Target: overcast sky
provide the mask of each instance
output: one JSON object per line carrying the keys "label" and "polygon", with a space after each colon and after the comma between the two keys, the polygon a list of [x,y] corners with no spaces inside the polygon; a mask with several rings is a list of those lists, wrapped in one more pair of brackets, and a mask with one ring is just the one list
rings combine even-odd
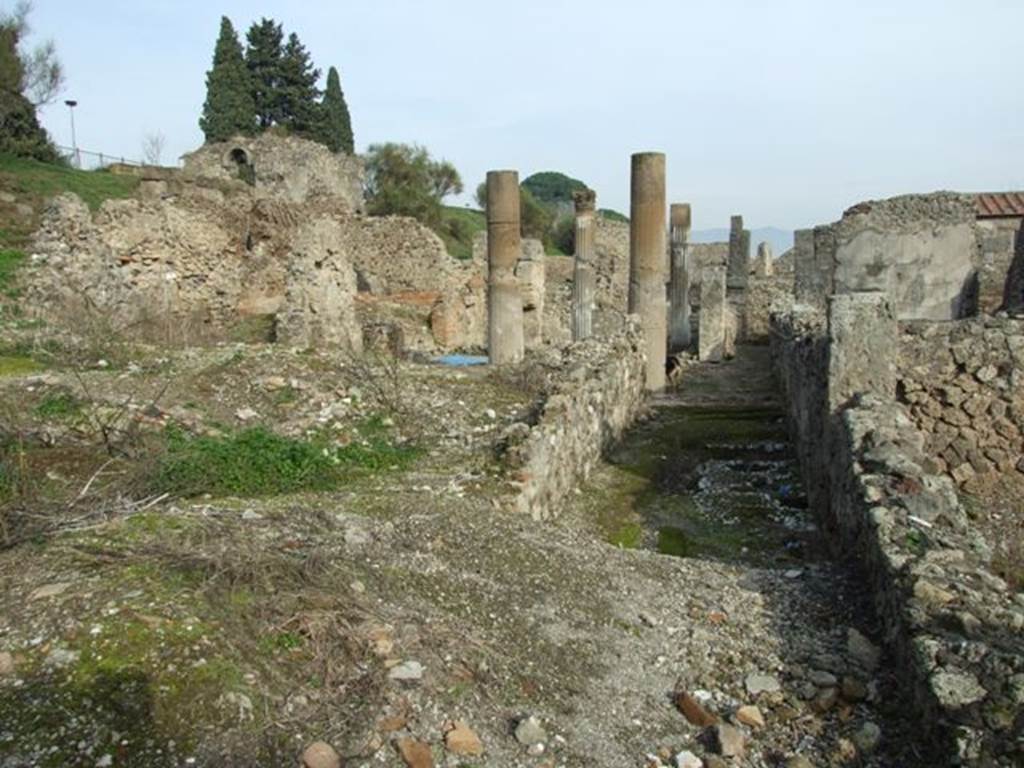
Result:
{"label": "overcast sky", "polygon": [[[31,20],[38,34],[54,38],[68,75],[64,98],[77,98],[77,144],[86,149],[138,158],[145,133],[160,130],[167,138],[166,162],[201,143],[197,122],[221,14],[229,16],[241,32],[263,14],[298,34],[322,69],[337,65],[351,112],[358,151],[381,141],[417,142],[457,165],[470,191],[489,169],[561,170],[595,187],[600,205],[628,212],[629,154],[653,149],[667,153],[669,201],[693,203],[695,229],[727,226],[730,213],[743,213],[748,226],[802,227],[833,220],[857,200],[941,189],[976,190],[1024,189],[1024,0],[514,0],[410,0],[271,2],[168,0],[36,0]],[[67,108],[47,107],[43,122],[60,144],[70,143]]]}

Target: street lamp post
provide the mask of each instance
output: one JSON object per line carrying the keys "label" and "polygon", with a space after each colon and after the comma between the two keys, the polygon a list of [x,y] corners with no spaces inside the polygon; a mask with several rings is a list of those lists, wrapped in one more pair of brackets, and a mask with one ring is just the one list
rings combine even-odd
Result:
{"label": "street lamp post", "polygon": [[69,109],[71,128],[71,134],[73,154],[73,163],[76,167],[81,168],[81,162],[77,147],[74,116],[74,108],[79,103],[75,100],[65,100],[65,104]]}

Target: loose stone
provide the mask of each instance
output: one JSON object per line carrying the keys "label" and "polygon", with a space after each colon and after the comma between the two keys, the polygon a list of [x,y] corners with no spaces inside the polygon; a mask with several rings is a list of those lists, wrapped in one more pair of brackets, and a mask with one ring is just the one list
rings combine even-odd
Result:
{"label": "loose stone", "polygon": [[332,746],[322,741],[318,741],[309,745],[304,751],[302,755],[302,760],[304,768],[341,768],[342,764],[341,758]]}

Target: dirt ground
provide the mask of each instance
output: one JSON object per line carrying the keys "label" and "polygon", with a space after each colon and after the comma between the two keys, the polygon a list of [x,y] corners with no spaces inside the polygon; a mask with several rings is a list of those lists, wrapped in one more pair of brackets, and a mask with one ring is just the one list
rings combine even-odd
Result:
{"label": "dirt ground", "polygon": [[[501,425],[525,417],[543,386],[542,366],[506,372],[380,361],[370,364],[321,353],[299,353],[270,346],[229,345],[213,349],[144,353],[82,369],[49,365],[0,377],[0,393],[22,440],[20,455],[36,472],[32,504],[6,508],[10,545],[0,552],[0,766],[294,765],[304,746],[319,739],[332,744],[351,766],[406,766],[400,747],[418,741],[444,766],[641,766],[665,764],[686,749],[716,764],[715,729],[690,723],[677,706],[677,693],[686,692],[716,719],[736,725],[746,744],[730,765],[773,766],[803,755],[814,765],[916,765],[890,673],[873,658],[872,628],[853,575],[817,557],[754,562],[715,555],[669,556],[608,537],[588,503],[622,493],[614,460],[598,471],[556,523],[541,524],[504,512],[499,501],[512,490],[493,456]],[[146,485],[168,424],[214,438],[263,424],[297,440],[327,434],[339,446],[367,440],[366,424],[390,446],[410,448],[409,460],[356,467],[330,490],[256,496],[157,494]],[[456,754],[444,734],[458,720],[479,737],[483,754]],[[665,492],[642,479],[628,496]],[[737,720],[742,705],[759,711],[753,725]],[[516,731],[532,715],[541,733]],[[660,453],[643,460],[653,467],[666,459]],[[664,419],[656,408],[646,429]]]}

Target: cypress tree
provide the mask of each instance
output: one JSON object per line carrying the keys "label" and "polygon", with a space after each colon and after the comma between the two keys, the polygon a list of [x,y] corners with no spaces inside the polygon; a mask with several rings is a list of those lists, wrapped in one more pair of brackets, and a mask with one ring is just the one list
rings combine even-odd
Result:
{"label": "cypress tree", "polygon": [[276,23],[271,19],[261,18],[260,22],[252,24],[247,34],[247,46],[245,54],[245,62],[251,78],[252,96],[260,128],[265,129],[281,121],[282,115],[281,94],[279,88],[281,74],[283,33],[281,25]]}
{"label": "cypress tree", "polygon": [[354,142],[349,111],[341,88],[339,76],[336,67],[331,66],[328,73],[325,93],[321,103],[319,119],[314,138],[325,145],[334,152],[354,153]]}
{"label": "cypress tree", "polygon": [[199,124],[207,141],[223,141],[238,133],[250,134],[254,131],[255,111],[250,89],[250,82],[237,35],[228,17],[222,17],[219,37],[216,44],[212,67],[207,74],[207,94]]}
{"label": "cypress tree", "polygon": [[295,33],[291,33],[284,47],[280,62],[277,85],[280,110],[279,122],[289,128],[294,135],[307,136],[315,133],[318,121],[318,100],[320,93],[317,84],[320,77],[320,71],[314,67],[308,52]]}

